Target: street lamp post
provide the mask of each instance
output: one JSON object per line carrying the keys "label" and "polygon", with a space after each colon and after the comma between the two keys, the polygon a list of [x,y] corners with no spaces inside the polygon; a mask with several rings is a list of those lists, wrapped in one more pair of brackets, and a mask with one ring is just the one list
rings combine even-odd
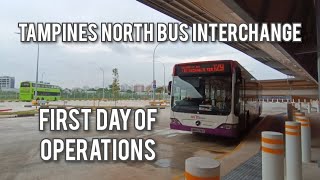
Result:
{"label": "street lamp post", "polygon": [[157,48],[160,44],[159,42],[155,47],[153,53],[153,82],[152,83],[153,93],[152,98],[154,102],[155,100],[155,89],[156,91],[155,84],[155,53]]}
{"label": "street lamp post", "polygon": [[[37,94],[38,94],[37,90],[38,84],[38,77],[39,63],[39,43],[37,43],[37,56],[36,71],[36,76],[35,91],[34,97],[35,101],[37,98]],[[17,32],[14,34],[22,34],[18,32]]]}
{"label": "street lamp post", "polygon": [[103,95],[102,99],[106,98],[105,97],[105,91],[104,78],[104,71],[101,67],[100,70],[102,71],[103,77]]}
{"label": "street lamp post", "polygon": [[164,70],[164,79],[163,92],[163,100],[165,100],[165,95],[166,83],[165,78],[166,80],[165,72],[166,74],[165,65],[162,63]]}
{"label": "street lamp post", "polygon": [[165,89],[166,85],[165,78],[166,80],[165,74],[166,70],[165,72],[165,64],[164,63],[160,61],[155,61],[161,63],[163,66],[163,74],[164,72],[163,77],[164,78],[163,81],[164,82],[163,89],[163,101],[165,98]]}

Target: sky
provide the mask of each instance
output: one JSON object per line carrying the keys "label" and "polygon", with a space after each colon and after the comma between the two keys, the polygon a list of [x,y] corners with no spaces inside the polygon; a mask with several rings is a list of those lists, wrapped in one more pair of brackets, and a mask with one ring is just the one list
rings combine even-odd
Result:
{"label": "sky", "polygon": [[[94,22],[98,24],[102,22],[150,22],[155,23],[162,22],[166,23],[178,21],[149,7],[134,0],[123,0],[119,1],[99,0],[86,1],[82,0],[49,0],[45,1],[37,0],[2,0],[0,3],[0,20],[1,24],[0,33],[0,76],[5,75],[16,77],[16,88],[21,81],[35,81],[36,73],[37,44],[33,43],[21,43],[19,37],[15,32],[19,32],[18,26],[18,22]],[[56,42],[58,43],[40,43],[39,79],[64,88],[71,88],[88,86],[91,87],[102,87],[102,68],[105,73],[105,84],[112,84],[112,68],[118,68],[120,80],[120,84],[151,84],[152,80],[152,60],[153,50],[158,43],[77,43],[77,44]],[[190,42],[186,43],[173,43],[167,42],[159,45],[156,51],[155,60],[158,61],[155,66],[155,78],[158,84],[163,84],[164,74],[164,69],[166,82],[168,82],[171,78],[172,69],[174,64],[183,62],[217,60],[236,60],[249,71],[252,75],[258,79],[277,79],[286,78],[287,76],[257,61],[241,52],[230,47],[222,43],[194,43]],[[158,62],[164,63],[164,66]]]}

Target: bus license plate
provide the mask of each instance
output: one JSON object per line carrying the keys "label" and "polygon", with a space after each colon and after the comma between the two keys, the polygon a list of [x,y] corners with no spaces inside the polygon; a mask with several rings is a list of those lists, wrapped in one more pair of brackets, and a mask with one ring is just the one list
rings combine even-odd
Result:
{"label": "bus license plate", "polygon": [[192,128],[191,127],[191,132],[198,133],[205,133],[205,130],[204,129]]}

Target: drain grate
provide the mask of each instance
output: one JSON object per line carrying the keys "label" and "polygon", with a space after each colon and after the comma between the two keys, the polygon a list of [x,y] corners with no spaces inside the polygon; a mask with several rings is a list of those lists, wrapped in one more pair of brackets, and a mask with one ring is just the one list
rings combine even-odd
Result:
{"label": "drain grate", "polygon": [[247,179],[254,180],[261,180],[262,178],[262,167],[261,156],[261,152],[260,152],[255,155],[239,166],[230,172],[221,179],[226,180],[249,180]]}

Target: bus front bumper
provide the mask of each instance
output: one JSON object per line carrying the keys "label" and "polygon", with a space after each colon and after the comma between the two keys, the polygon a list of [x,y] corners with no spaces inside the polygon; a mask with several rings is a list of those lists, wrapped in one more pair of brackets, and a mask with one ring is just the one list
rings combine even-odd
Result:
{"label": "bus front bumper", "polygon": [[221,128],[221,126],[218,127],[213,129],[206,128],[194,127],[182,125],[183,124],[170,123],[170,128],[173,129],[185,131],[189,131],[197,133],[208,134],[220,136],[227,137],[233,137],[231,138],[238,137],[239,135],[239,133],[238,128],[231,128],[229,129],[225,128]]}

